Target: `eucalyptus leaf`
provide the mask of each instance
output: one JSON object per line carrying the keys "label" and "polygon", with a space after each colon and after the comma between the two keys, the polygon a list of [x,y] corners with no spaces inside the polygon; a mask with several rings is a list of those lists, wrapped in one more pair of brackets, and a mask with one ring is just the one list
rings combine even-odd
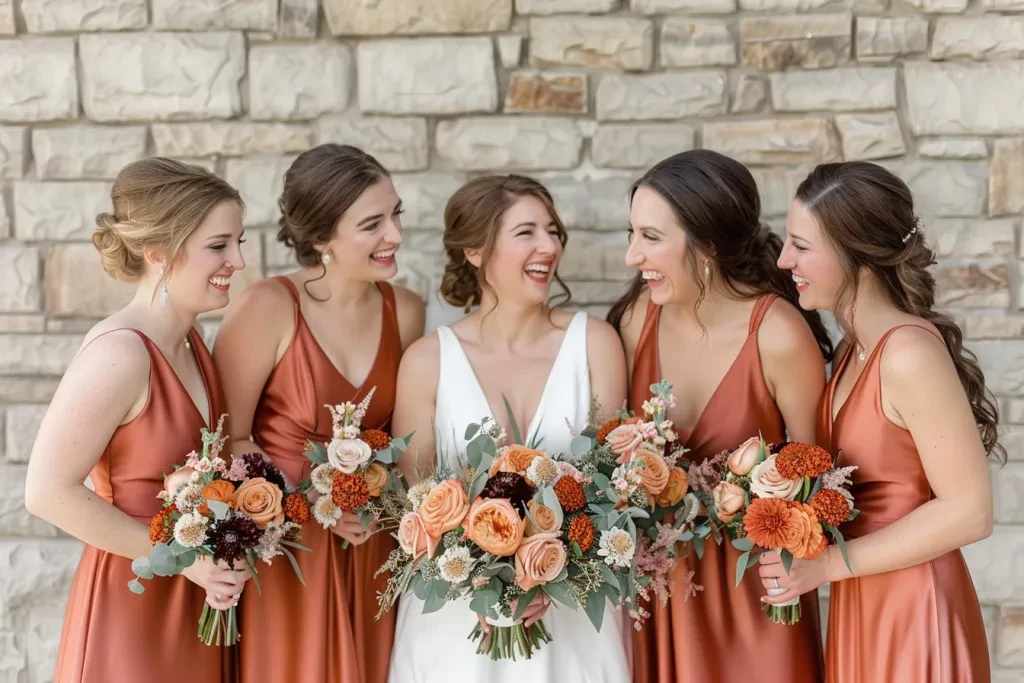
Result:
{"label": "eucalyptus leaf", "polygon": [[587,599],[585,609],[587,615],[597,631],[599,632],[603,623],[606,599],[604,593],[599,591],[595,594],[591,594]]}
{"label": "eucalyptus leaf", "polygon": [[398,454],[395,450],[394,447],[389,445],[387,448],[379,450],[375,454],[375,460],[380,463],[388,465],[395,464],[398,458]]}
{"label": "eucalyptus leaf", "polygon": [[415,596],[421,600],[426,600],[431,591],[429,586],[423,577],[422,573],[418,572],[413,574],[411,582],[411,587]]}
{"label": "eucalyptus leaf", "polygon": [[750,551],[755,545],[753,541],[749,538],[740,538],[732,541],[732,546],[738,550],[745,552]]}
{"label": "eucalyptus leaf", "polygon": [[704,538],[699,536],[693,539],[693,544],[696,555],[698,559],[702,559],[704,551]]}
{"label": "eucalyptus leaf", "polygon": [[282,551],[290,563],[300,583],[305,587],[306,585],[302,572],[293,553],[286,548],[282,548]]}
{"label": "eucalyptus leaf", "polygon": [[[553,488],[549,487],[543,487],[543,499],[544,505],[554,511],[556,518],[560,521],[564,519],[564,512]],[[560,522],[558,526],[562,526]]]}
{"label": "eucalyptus leaf", "polygon": [[627,514],[633,519],[650,519],[650,515],[647,511],[637,507],[632,507],[627,509]]}
{"label": "eucalyptus leaf", "polygon": [[574,458],[579,458],[585,456],[591,449],[593,441],[590,437],[584,436],[575,436],[570,443],[570,451]]}
{"label": "eucalyptus leaf", "polygon": [[476,500],[485,487],[489,478],[488,469],[482,468],[477,471],[471,484],[469,494],[469,500]]}
{"label": "eucalyptus leaf", "polygon": [[139,577],[143,579],[153,579],[154,574],[150,566],[148,557],[141,557],[134,559],[131,566],[134,573]]}
{"label": "eucalyptus leaf", "polygon": [[495,596],[489,592],[484,594],[476,593],[470,602],[470,609],[476,613],[486,617],[495,614],[494,606],[498,602]]}
{"label": "eucalyptus leaf", "polygon": [[128,587],[131,592],[135,594],[140,595],[144,594],[145,588],[141,582],[137,579],[133,579],[128,583]]}
{"label": "eucalyptus leaf", "polygon": [[787,550],[783,549],[780,553],[781,560],[786,573],[788,575],[791,569],[792,563],[794,558],[792,554]]}
{"label": "eucalyptus leaf", "polygon": [[307,441],[304,455],[315,464],[324,464],[328,462],[326,447],[322,443],[311,441]]}
{"label": "eucalyptus leaf", "polygon": [[221,521],[226,520],[230,507],[228,504],[221,501],[207,499],[207,505],[214,514],[216,520]]}
{"label": "eucalyptus leaf", "polygon": [[595,472],[592,477],[594,484],[601,490],[607,491],[611,486],[609,477],[599,472]]}
{"label": "eucalyptus leaf", "polygon": [[483,453],[479,440],[475,439],[466,444],[466,454],[469,465],[475,468],[479,468]]}
{"label": "eucalyptus leaf", "polygon": [[602,577],[607,583],[613,586],[618,586],[618,578],[610,566],[603,562],[599,565]]}
{"label": "eucalyptus leaf", "polygon": [[430,591],[424,603],[423,614],[435,612],[443,608],[446,602],[443,596],[438,596],[436,592]]}
{"label": "eucalyptus leaf", "polygon": [[569,590],[563,583],[548,583],[543,585],[544,591],[554,600],[572,609],[576,609],[578,604]]}
{"label": "eucalyptus leaf", "polygon": [[517,599],[516,609],[513,614],[513,619],[517,621],[521,619],[523,614],[531,602],[536,596],[540,590],[540,586],[535,586],[528,591],[522,596]]}
{"label": "eucalyptus leaf", "polygon": [[847,567],[851,573],[853,572],[848,555],[845,540],[843,534],[835,527],[831,527],[831,530]]}
{"label": "eucalyptus leaf", "polygon": [[752,552],[749,557],[746,564],[746,568],[748,569],[752,567],[758,563],[759,559],[761,553],[754,553]]}
{"label": "eucalyptus leaf", "polygon": [[497,448],[495,442],[489,438],[484,439],[481,445],[481,449],[484,455],[490,458],[494,458],[497,452]]}
{"label": "eucalyptus leaf", "polygon": [[447,595],[451,587],[450,583],[441,579],[436,579],[431,582],[431,587],[434,593],[443,598]]}
{"label": "eucalyptus leaf", "polygon": [[480,425],[476,424],[471,424],[467,426],[464,437],[464,440],[468,442],[472,440],[480,430]]}
{"label": "eucalyptus leaf", "polygon": [[161,543],[157,543],[154,547],[150,557],[150,566],[154,574],[158,576],[172,576],[176,574],[177,562],[175,556],[168,545]]}
{"label": "eucalyptus leaf", "polygon": [[747,568],[747,561],[750,556],[750,552],[748,551],[740,555],[736,562],[735,579],[735,587],[739,587],[741,585],[743,577]]}

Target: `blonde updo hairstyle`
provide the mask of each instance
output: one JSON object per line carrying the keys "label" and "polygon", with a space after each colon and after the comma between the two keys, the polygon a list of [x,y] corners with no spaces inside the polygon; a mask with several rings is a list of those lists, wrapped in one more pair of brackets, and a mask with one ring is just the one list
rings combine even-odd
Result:
{"label": "blonde updo hairstyle", "polygon": [[[502,218],[512,205],[522,197],[532,196],[540,201],[547,210],[557,230],[559,240],[564,249],[568,239],[567,231],[555,208],[553,199],[546,187],[536,180],[525,176],[512,174],[483,176],[468,181],[450,197],[445,207],[443,245],[448,256],[439,292],[447,302],[468,312],[473,306],[481,303],[484,288],[490,288],[483,275],[493,252]],[[559,300],[551,305],[564,305],[572,299],[569,289],[556,272],[554,278],[563,291]],[[481,264],[478,270],[466,257],[465,249],[481,249]]]}
{"label": "blonde updo hairstyle", "polygon": [[244,203],[238,191],[222,179],[203,168],[160,157],[153,157],[128,164],[120,171],[111,190],[113,213],[101,213],[96,218],[97,227],[92,236],[92,243],[100,254],[104,270],[113,278],[129,282],[137,282],[144,276],[146,269],[145,250],[155,248],[166,252],[168,266],[160,281],[165,280],[180,256],[185,242],[199,227],[214,208],[224,201],[234,201],[244,210]]}

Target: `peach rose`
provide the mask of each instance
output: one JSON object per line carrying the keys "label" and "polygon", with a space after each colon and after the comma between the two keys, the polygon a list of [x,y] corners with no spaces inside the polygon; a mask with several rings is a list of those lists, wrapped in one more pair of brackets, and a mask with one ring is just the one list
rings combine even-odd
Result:
{"label": "peach rose", "polygon": [[360,439],[334,439],[328,444],[327,453],[328,462],[334,467],[344,473],[351,474],[371,461],[373,453],[369,445]]}
{"label": "peach rose", "polygon": [[825,546],[822,542],[823,536],[823,530],[812,508],[808,505],[801,503],[793,503],[790,512],[790,518],[796,522],[793,526],[794,533],[787,538],[784,546],[796,559],[814,559],[824,552]]}
{"label": "peach rose", "polygon": [[167,495],[167,500],[174,500],[180,489],[189,484],[192,475],[195,471],[193,468],[184,466],[164,478],[164,490]]}
{"label": "peach rose", "polygon": [[542,451],[521,446],[515,445],[509,448],[505,454],[511,463],[516,469],[512,471],[522,473],[526,471],[534,459],[545,455],[546,454]]}
{"label": "peach rose", "polygon": [[610,432],[606,438],[606,442],[614,453],[621,456],[629,456],[639,445],[642,441],[642,435],[640,430],[636,423],[629,423],[621,425]]}
{"label": "peach rose", "polygon": [[584,479],[583,475],[575,466],[568,462],[559,460],[557,463],[562,476],[567,476],[582,484]]}
{"label": "peach rose", "polygon": [[732,473],[738,476],[743,476],[748,474],[752,470],[756,463],[760,451],[761,437],[752,437],[730,454],[727,463],[729,468]]}
{"label": "peach rose", "polygon": [[509,500],[492,498],[488,499],[478,498],[470,508],[467,520],[466,533],[468,539],[475,543],[483,550],[496,556],[508,557],[514,554],[522,542],[525,525]]}
{"label": "peach rose", "polygon": [[744,490],[738,485],[723,481],[714,488],[712,493],[715,506],[715,510],[719,520],[725,523],[732,521],[745,504],[746,498]]}
{"label": "peach rose", "polygon": [[786,500],[793,500],[799,492],[803,484],[802,480],[792,480],[782,477],[779,473],[776,466],[776,456],[773,455],[754,467],[750,474],[751,482],[750,491],[755,495],[762,498],[774,498]]}
{"label": "peach rose", "polygon": [[379,496],[387,482],[388,476],[387,470],[379,463],[374,462],[370,464],[363,474],[368,486],[370,496],[375,498]]}
{"label": "peach rose", "polygon": [[234,495],[235,506],[237,510],[251,519],[258,528],[264,529],[272,523],[278,525],[283,523],[285,517],[282,506],[282,491],[275,485],[262,478],[254,478],[246,481],[239,486]]}
{"label": "peach rose", "polygon": [[664,459],[661,455],[647,447],[643,447],[634,451],[633,462],[641,463],[645,466],[636,469],[640,479],[640,484],[650,495],[655,496],[663,492],[669,481],[669,469]]}
{"label": "peach rose", "polygon": [[[202,497],[206,502],[211,500],[225,503],[233,507],[233,498],[235,491],[234,485],[229,481],[220,479],[213,481],[205,486],[202,492]],[[199,514],[206,515],[210,514],[210,509],[205,502],[196,509]]]}
{"label": "peach rose", "polygon": [[489,469],[489,476],[493,476],[500,472],[519,473],[513,461],[509,458],[508,451],[505,451],[493,460]]}
{"label": "peach rose", "polygon": [[688,475],[684,469],[677,467],[673,467],[669,472],[668,482],[664,490],[655,497],[656,504],[662,507],[671,507],[679,503],[685,495],[688,488]]}
{"label": "peach rose", "polygon": [[522,590],[527,591],[538,585],[545,584],[555,580],[565,566],[567,557],[565,546],[554,533],[541,533],[525,539],[515,554],[516,577],[515,582]]}
{"label": "peach rose", "polygon": [[469,507],[469,503],[461,483],[456,480],[445,480],[433,488],[424,499],[417,511],[421,517],[427,532],[430,536],[436,539],[446,532],[458,528],[461,524]]}
{"label": "peach rose", "polygon": [[554,533],[559,536],[562,521],[552,508],[542,504],[538,504],[531,501],[528,504],[528,508],[533,521],[528,518],[526,519],[525,536],[531,536],[543,533]]}
{"label": "peach rose", "polygon": [[432,555],[437,546],[436,541],[432,541],[428,535],[422,519],[417,512],[409,512],[402,517],[397,534],[399,543],[402,549],[417,559],[425,553]]}

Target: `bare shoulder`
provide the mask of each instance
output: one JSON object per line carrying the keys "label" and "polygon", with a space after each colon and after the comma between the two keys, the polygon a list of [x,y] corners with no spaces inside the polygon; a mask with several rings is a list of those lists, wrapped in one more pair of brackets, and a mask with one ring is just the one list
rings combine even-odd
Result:
{"label": "bare shoulder", "polygon": [[938,373],[947,373],[959,382],[951,356],[943,340],[928,322],[922,322],[901,327],[890,334],[881,353],[880,362],[882,377],[895,380],[901,384],[906,382],[915,384],[925,379],[925,375],[934,375]]}
{"label": "bare shoulder", "polygon": [[774,301],[767,311],[758,330],[758,348],[763,358],[774,360],[781,360],[795,355],[814,354],[818,359],[822,358],[817,342],[810,327],[800,311],[790,302],[780,298]]}
{"label": "bare shoulder", "polygon": [[265,278],[250,283],[234,298],[228,308],[229,312],[240,310],[253,311],[258,311],[265,308],[271,311],[276,315],[282,312],[291,311],[294,305],[294,300],[286,285],[275,278]]}
{"label": "bare shoulder", "polygon": [[422,336],[425,324],[425,302],[414,292],[400,285],[392,285],[395,299],[396,314],[398,321],[403,348],[408,348],[417,339]]}
{"label": "bare shoulder", "polygon": [[440,345],[438,333],[436,331],[416,339],[408,348],[402,357],[400,364],[400,380],[416,380],[417,385],[420,385],[418,380],[424,375],[432,375],[435,383],[439,373],[440,363]]}
{"label": "bare shoulder", "polygon": [[145,343],[138,333],[120,323],[114,317],[99,323],[88,332],[78,353],[72,361],[64,376],[72,381],[86,381],[93,387],[99,386],[127,392],[141,391],[148,383],[151,360]]}
{"label": "bare shoulder", "polygon": [[622,342],[617,332],[613,326],[607,322],[594,316],[587,315],[587,339],[588,349],[598,351],[604,353],[613,352],[617,354],[622,354]]}

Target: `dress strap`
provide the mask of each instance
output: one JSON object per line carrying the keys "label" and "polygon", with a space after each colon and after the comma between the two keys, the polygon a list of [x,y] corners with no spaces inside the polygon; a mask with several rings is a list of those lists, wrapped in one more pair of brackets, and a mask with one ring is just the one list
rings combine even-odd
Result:
{"label": "dress strap", "polygon": [[760,296],[757,300],[751,315],[748,334],[754,334],[759,328],[768,310],[778,297],[778,295],[773,293]]}
{"label": "dress strap", "polygon": [[379,282],[375,284],[382,296],[383,304],[382,339],[394,339],[401,347],[400,328],[398,318],[396,298],[393,286],[387,282]]}

